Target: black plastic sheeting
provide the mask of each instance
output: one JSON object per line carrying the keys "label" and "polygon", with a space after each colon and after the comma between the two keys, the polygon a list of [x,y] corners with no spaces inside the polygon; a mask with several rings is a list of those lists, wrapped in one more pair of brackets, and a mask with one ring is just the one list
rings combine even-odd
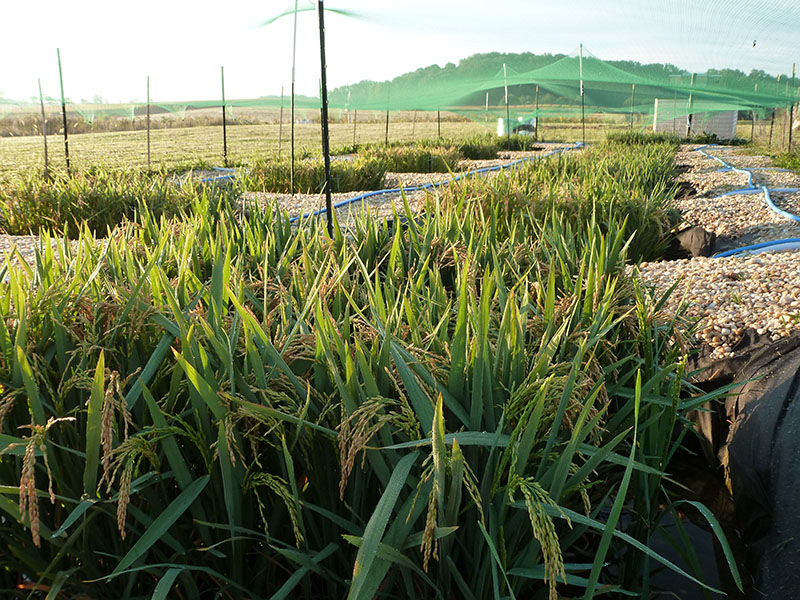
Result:
{"label": "black plastic sheeting", "polygon": [[748,549],[748,565],[754,574],[753,598],[800,598],[800,332],[772,344],[751,336],[749,347],[743,349],[735,360],[710,365],[706,372],[711,379],[722,381],[731,378],[741,384],[725,401],[696,416],[697,426],[722,465],[733,497],[740,534]]}

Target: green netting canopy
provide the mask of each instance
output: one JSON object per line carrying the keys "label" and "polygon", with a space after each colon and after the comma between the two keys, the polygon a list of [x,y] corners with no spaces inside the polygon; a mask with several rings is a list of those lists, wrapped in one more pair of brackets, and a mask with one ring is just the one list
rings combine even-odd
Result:
{"label": "green netting canopy", "polygon": [[[736,70],[723,70],[692,74],[669,64],[642,64],[624,61],[608,62],[583,49],[567,55],[516,55],[516,65],[504,65],[505,55],[485,55],[480,63],[472,57],[455,66],[425,68],[385,82],[364,81],[329,91],[329,106],[335,109],[377,111],[417,110],[456,112],[478,120],[505,116],[505,96],[508,89],[509,111],[514,117],[572,116],[580,113],[582,86],[586,112],[637,114],[652,118],[660,99],[659,120],[669,121],[693,113],[711,113],[725,111],[747,111],[762,116],[772,109],[789,107],[799,100],[798,88],[786,78],[782,81],[761,71],[753,71],[748,75]],[[132,119],[146,111],[144,103],[114,104],[69,103],[68,110],[90,121],[100,117],[120,117]],[[222,106],[220,101],[184,101],[152,102],[151,111],[172,113],[182,117],[191,111]],[[265,96],[257,98],[225,100],[226,108],[275,109],[288,105],[288,99],[280,96]],[[0,117],[39,113],[39,104],[0,100]],[[301,110],[319,110],[320,98],[297,96],[296,107]],[[536,64],[535,68],[522,70],[526,64]]]}

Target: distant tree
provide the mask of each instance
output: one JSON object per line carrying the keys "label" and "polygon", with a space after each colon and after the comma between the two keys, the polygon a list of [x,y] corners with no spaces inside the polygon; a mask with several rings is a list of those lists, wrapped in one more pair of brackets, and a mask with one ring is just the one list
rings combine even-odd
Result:
{"label": "distant tree", "polygon": [[[492,52],[472,55],[459,61],[458,64],[448,63],[443,67],[435,64],[406,73],[388,81],[363,81],[330,91],[331,102],[345,104],[349,90],[354,103],[380,110],[391,106],[393,98],[413,99],[420,98],[423,103],[427,97],[430,109],[433,97],[446,102],[448,98],[447,89],[453,89],[453,96],[458,96],[464,82],[474,82],[479,85],[481,81],[494,80],[499,83],[499,87],[448,99],[466,105],[484,105],[488,90],[490,107],[502,104],[502,70],[505,63],[509,74],[523,74],[545,67],[565,58],[564,54],[501,53]],[[738,90],[755,90],[757,84],[760,91],[775,89],[776,78],[761,70],[753,70],[749,74],[733,69],[709,69],[697,85]],[[642,63],[630,60],[617,61],[603,61],[608,65],[651,81],[654,86],[671,85],[687,85],[692,75],[688,71],[670,63]],[[517,85],[509,88],[509,100],[513,105],[532,104],[535,97],[535,86]],[[542,104],[566,101],[557,89],[548,90],[542,85],[539,98]],[[628,90],[624,92],[610,92],[621,96],[613,102],[619,105],[630,105]]]}

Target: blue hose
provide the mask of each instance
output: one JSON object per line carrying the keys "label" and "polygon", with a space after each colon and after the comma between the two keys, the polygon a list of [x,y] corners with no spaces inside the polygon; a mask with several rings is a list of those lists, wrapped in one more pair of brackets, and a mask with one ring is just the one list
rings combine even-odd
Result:
{"label": "blue hose", "polygon": [[747,175],[748,179],[748,187],[752,189],[754,186],[752,178],[752,174],[749,170],[741,169],[737,168],[727,163],[723,160],[704,151],[704,148],[708,148],[712,146],[707,145],[699,148],[698,149],[699,152],[708,158],[712,158],[721,164],[726,168],[732,171],[740,173]]}
{"label": "blue hose", "polygon": [[800,216],[795,215],[784,210],[775,205],[771,197],[770,192],[765,186],[762,189],[765,195],[765,198],[768,205],[774,212],[784,217],[797,222],[800,222]]}
{"label": "blue hose", "polygon": [[762,188],[756,187],[749,188],[743,188],[738,190],[734,190],[717,196],[714,198],[721,198],[729,196],[740,195],[746,195],[757,194],[762,192]]}
{"label": "blue hose", "polygon": [[800,238],[789,238],[778,240],[750,245],[720,253],[713,255],[712,259],[732,256],[743,253],[754,254],[761,252],[783,250],[800,249]]}
{"label": "blue hose", "polygon": [[[581,141],[571,146],[554,150],[544,155],[535,157],[519,159],[506,164],[493,167],[488,167],[466,172],[458,175],[451,179],[439,182],[433,182],[418,186],[394,188],[368,192],[339,202],[333,205],[333,210],[376,196],[405,192],[428,190],[446,186],[472,176],[484,173],[512,168],[524,163],[542,159],[563,152],[580,148],[584,146]],[[289,223],[297,222],[298,220],[320,215],[326,212],[326,207],[313,212],[290,218]]]}
{"label": "blue hose", "polygon": [[202,183],[216,182],[226,180],[231,180],[235,179],[236,175],[226,175],[222,176],[204,178],[199,180]]}
{"label": "blue hose", "polygon": [[[763,192],[768,207],[776,214],[800,223],[800,216],[788,212],[775,205],[769,191],[780,193],[795,193],[800,192],[800,188],[776,188],[769,190],[766,186],[754,187],[752,179],[752,171],[759,170],[769,170],[785,172],[790,171],[785,169],[776,169],[762,168],[745,170],[736,168],[717,157],[705,152],[704,149],[712,146],[708,145],[698,148],[699,152],[708,158],[712,158],[722,164],[725,168],[718,171],[733,171],[747,174],[749,187],[717,196],[722,197],[733,195],[742,195]],[[782,251],[796,249],[800,249],[800,238],[789,238],[750,245],[713,255],[712,258],[719,258],[732,256],[745,253],[750,254],[772,251]]]}

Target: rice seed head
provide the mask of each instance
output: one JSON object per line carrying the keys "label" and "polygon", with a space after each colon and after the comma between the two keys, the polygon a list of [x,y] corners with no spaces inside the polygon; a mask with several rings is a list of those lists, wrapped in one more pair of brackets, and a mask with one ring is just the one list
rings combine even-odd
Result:
{"label": "rice seed head", "polygon": [[431,557],[438,561],[438,554],[439,544],[434,535],[437,523],[438,509],[438,502],[439,492],[437,480],[434,476],[432,490],[429,495],[425,526],[421,543],[420,549],[423,553],[423,569],[427,574],[428,566]]}
{"label": "rice seed head", "polygon": [[[544,511],[544,505],[549,505],[560,510],[558,506],[550,497],[546,490],[532,477],[525,478],[515,475],[509,486],[509,501],[513,501],[513,495],[516,490],[521,491],[528,513],[534,537],[539,541],[542,551],[545,573],[545,580],[549,585],[549,600],[558,600],[558,594],[556,588],[557,579],[559,575],[565,581],[566,577],[558,536],[552,518]],[[571,523],[567,518],[567,522],[571,525]]]}
{"label": "rice seed head", "polygon": [[19,489],[19,510],[20,520],[24,522],[26,513],[28,514],[33,542],[38,548],[40,544],[38,514],[38,504],[35,487],[35,436],[31,436],[28,440],[23,460]]}
{"label": "rice seed head", "polygon": [[297,547],[305,540],[299,528],[299,518],[296,504],[286,481],[279,477],[265,472],[254,472],[246,477],[244,484],[244,491],[246,492],[251,490],[255,491],[257,500],[264,524],[266,534],[268,520],[264,512],[264,508],[263,503],[257,491],[259,487],[265,487],[272,491],[284,504],[288,512],[292,526]]}
{"label": "rice seed head", "polygon": [[139,372],[138,370],[121,382],[118,371],[112,371],[107,374],[108,381],[102,406],[101,417],[101,432],[100,439],[102,451],[101,461],[103,468],[103,475],[101,483],[110,479],[112,465],[115,418],[118,413],[122,418],[121,439],[122,443],[128,439],[129,426],[132,425],[132,419],[127,407],[127,403],[122,392],[123,387]]}
{"label": "rice seed head", "polygon": [[342,408],[342,420],[338,427],[339,433],[338,440],[340,460],[340,483],[339,487],[340,499],[344,500],[344,495],[349,477],[354,467],[359,453],[361,453],[361,465],[363,469],[368,444],[374,435],[386,424],[397,420],[398,415],[387,410],[391,405],[391,400],[379,397],[368,400],[360,406],[348,417]]}
{"label": "rice seed head", "polygon": [[50,417],[46,425],[27,425],[20,427],[31,429],[33,434],[26,438],[26,444],[21,473],[19,488],[19,518],[22,523],[27,515],[30,525],[32,538],[35,545],[40,548],[40,537],[39,508],[35,481],[36,451],[37,447],[42,454],[48,476],[48,491],[51,503],[55,503],[55,496],[52,485],[52,475],[47,456],[47,449],[45,444],[46,434],[52,426],[58,423],[68,421],[75,421],[74,417],[55,418]]}
{"label": "rice seed head", "polygon": [[127,507],[130,502],[130,498],[131,482],[134,464],[133,460],[127,462],[119,483],[119,493],[116,512],[118,529],[121,537],[124,540],[126,536],[125,526],[127,511]]}

